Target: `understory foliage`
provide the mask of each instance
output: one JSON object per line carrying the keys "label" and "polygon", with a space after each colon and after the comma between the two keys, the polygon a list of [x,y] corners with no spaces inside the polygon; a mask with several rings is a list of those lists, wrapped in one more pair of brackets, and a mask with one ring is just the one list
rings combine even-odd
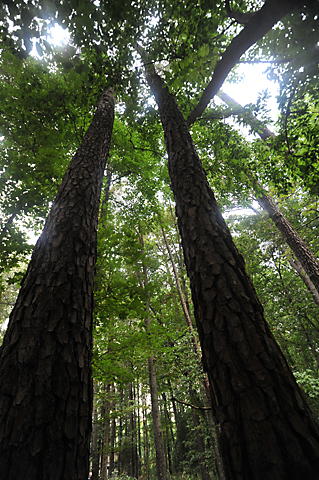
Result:
{"label": "understory foliage", "polygon": [[[5,326],[32,248],[33,240],[39,233],[67,166],[91,121],[98,98],[106,87],[114,87],[117,96],[116,117],[102,193],[99,222],[95,290],[93,348],[94,414],[95,441],[92,437],[91,469],[96,461],[100,478],[107,478],[102,464],[107,456],[108,476],[123,480],[133,477],[148,480],[156,477],[156,468],[147,359],[153,357],[156,370],[162,433],[167,471],[172,479],[193,479],[202,477],[201,465],[206,464],[211,480],[219,478],[215,428],[210,422],[203,392],[204,375],[200,359],[193,349],[195,332],[186,325],[173,267],[174,263],[188,312],[194,324],[194,315],[168,174],[165,144],[157,108],[144,79],[143,68],[135,47],[139,41],[148,53],[148,62],[154,66],[175,95],[185,119],[192,112],[224,51],[244,25],[230,16],[224,3],[240,14],[258,11],[261,1],[238,2],[186,1],[161,2],[47,1],[3,2],[0,8],[1,29],[0,62],[0,295],[0,322]],[[263,191],[270,195],[318,259],[319,194],[319,162],[318,33],[318,2],[309,2],[304,10],[286,17],[242,57],[241,62],[267,62],[268,75],[280,84],[277,125],[266,124],[265,103],[262,94],[256,104],[241,106],[240,112],[212,100],[206,111],[191,127],[192,136],[211,185],[251,277],[271,329],[312,408],[315,417],[319,422],[319,307],[306,285],[307,281],[291,264],[297,261],[275,226],[255,201]],[[48,33],[55,22],[70,30],[69,44],[58,47],[48,41]],[[275,131],[266,141],[260,138],[260,124]],[[204,453],[199,451],[198,434],[202,437]],[[166,234],[172,254],[171,259],[162,232]],[[250,129],[251,135],[243,134],[242,124]],[[194,412],[198,413],[199,425],[194,424]],[[34,41],[37,57],[30,55]],[[249,115],[261,123],[252,125]],[[144,323],[147,316],[151,318],[149,327]]]}

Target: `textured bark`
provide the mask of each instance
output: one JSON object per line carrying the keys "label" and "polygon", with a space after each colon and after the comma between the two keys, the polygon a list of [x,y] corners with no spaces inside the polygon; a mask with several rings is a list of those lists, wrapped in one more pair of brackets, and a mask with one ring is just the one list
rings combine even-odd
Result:
{"label": "textured bark", "polygon": [[228,74],[237,63],[242,55],[253,45],[259,40],[283,17],[294,10],[297,6],[312,3],[313,0],[304,1],[294,0],[267,0],[261,9],[257,11],[245,27],[231,42],[223,54],[221,59],[215,67],[212,79],[205,89],[198,104],[190,114],[187,120],[187,124],[190,125],[202,114],[210,101],[218,92],[225,80]]}
{"label": "textured bark", "polygon": [[114,101],[112,91],[106,91],[101,97],[94,118],[78,150],[70,163],[48,217],[42,234],[36,245],[15,306],[10,317],[9,325],[0,352],[0,469],[2,477],[11,480],[29,479],[36,480],[87,480],[88,476],[92,407],[91,363],[93,286],[94,268],[96,256],[96,234],[101,184],[110,142],[113,123]]}
{"label": "textured bark", "polygon": [[176,103],[158,75],[151,68],[147,73],[147,79],[156,98],[163,127],[168,156],[168,165],[187,270],[190,281],[196,321],[202,348],[204,368],[208,373],[211,390],[213,411],[221,429],[219,440],[227,480],[299,480],[303,478],[319,479],[319,435],[309,409],[281,352],[265,320],[262,307],[246,272],[243,259],[236,249],[209,185],[186,124]]}

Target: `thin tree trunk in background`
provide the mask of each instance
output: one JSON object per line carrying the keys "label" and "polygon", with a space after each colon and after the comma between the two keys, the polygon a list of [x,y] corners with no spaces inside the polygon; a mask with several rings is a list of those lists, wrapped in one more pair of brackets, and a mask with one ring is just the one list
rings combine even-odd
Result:
{"label": "thin tree trunk in background", "polygon": [[110,411],[110,399],[109,401],[110,393],[110,384],[108,384],[106,388],[105,395],[106,393],[106,398],[104,402],[104,419],[103,448],[103,452],[101,470],[101,480],[107,480],[108,474],[108,470],[107,470],[109,450],[110,428],[110,421],[109,417]]}
{"label": "thin tree trunk in background", "polygon": [[287,259],[292,268],[298,273],[301,279],[310,293],[315,303],[319,306],[319,294],[313,283],[305,272],[304,268],[299,260],[295,260],[295,261],[289,256],[288,255]]}
{"label": "thin tree trunk in background", "polygon": [[[174,274],[177,289],[184,315],[185,320],[188,327],[192,333],[192,341],[194,345],[195,352],[200,351],[200,349],[193,328],[192,322],[190,316],[182,291],[181,285],[179,279],[178,272],[175,263],[168,241],[163,227],[161,227],[163,237],[170,259]],[[200,355],[201,357],[201,352]]]}
{"label": "thin tree trunk in background", "polygon": [[310,337],[302,321],[300,316],[298,316],[298,320],[302,330],[304,334],[309,347],[315,359],[317,366],[318,370],[319,368],[319,357],[315,346],[310,338]]}
{"label": "thin tree trunk in background", "polygon": [[138,478],[140,478],[141,474],[142,459],[142,455],[141,448],[142,448],[141,443],[141,429],[140,410],[140,403],[139,386],[137,386],[137,423],[138,443],[138,468],[137,473]]}
{"label": "thin tree trunk in background", "polygon": [[123,435],[122,428],[123,430],[123,423],[122,419],[123,413],[123,388],[121,388],[120,391],[120,415],[119,424],[118,445],[119,445],[118,452],[118,475],[121,475],[123,470],[122,465],[122,453],[123,443],[122,439]]}
{"label": "thin tree trunk in background", "polygon": [[[193,327],[190,313],[184,298],[175,262],[163,227],[161,227],[163,236],[172,266],[179,296],[183,310],[185,321],[192,334],[193,350],[197,358],[199,364],[201,365],[201,360],[202,354],[200,346],[198,344]],[[211,409],[207,412],[209,423],[213,433],[213,446],[217,468],[220,480],[225,480],[224,471],[217,441],[217,435],[215,421]],[[208,377],[205,371],[203,380],[201,382],[201,392],[206,408],[211,404],[211,398]],[[207,478],[205,459],[203,461],[203,453],[201,450],[201,463],[204,462],[204,465],[202,469],[202,473]],[[197,430],[201,428],[199,425],[196,431],[198,431],[199,438],[202,438],[202,434]],[[196,444],[202,448],[199,440]]]}
{"label": "thin tree trunk in background", "polygon": [[145,443],[145,457],[144,455],[145,461],[145,476],[146,480],[149,480],[149,470],[150,464],[149,460],[150,454],[150,444],[148,436],[148,430],[147,419],[144,412],[146,411],[146,406],[144,403],[142,413],[143,411],[143,428]]}
{"label": "thin tree trunk in background", "polygon": [[[154,357],[153,355],[148,358],[149,383],[150,388],[152,412],[154,440],[156,455],[156,467],[158,480],[165,480],[167,479],[165,458],[161,424],[157,385],[156,376],[156,371],[154,361]],[[145,323],[146,331],[148,331],[151,323],[150,316],[150,302],[148,290],[148,283],[147,270],[144,263],[143,266],[143,280],[146,297],[146,312]],[[142,247],[143,247],[143,236],[140,234],[139,240]]]}
{"label": "thin tree trunk in background", "polygon": [[[258,118],[228,95],[220,91],[217,95],[220,99],[226,103],[232,109],[234,109],[234,114],[242,118],[253,130],[253,131],[259,135],[261,139],[265,141],[276,136],[271,130],[267,128],[262,121],[258,120]],[[208,116],[209,119],[209,113]]]}
{"label": "thin tree trunk in background", "polygon": [[282,335],[281,331],[277,329],[276,334],[280,340],[279,341],[282,351],[283,349],[284,354],[287,359],[288,363],[291,368],[294,368],[294,362],[291,356],[291,352],[290,354],[288,343],[286,338]]}
{"label": "thin tree trunk in background", "polygon": [[[315,346],[311,340],[301,318],[302,315],[314,328],[313,324],[310,320],[304,313],[300,313],[298,307],[296,307],[290,293],[289,288],[284,282],[281,272],[278,267],[277,270],[283,290],[292,310],[292,313],[296,318],[300,326],[305,338],[309,348],[313,355],[318,369],[319,367],[319,357]],[[307,365],[305,362],[305,369],[307,369]]]}
{"label": "thin tree trunk in background", "polygon": [[205,444],[202,434],[202,432],[200,424],[200,420],[197,412],[193,406],[191,409],[192,413],[192,417],[195,430],[196,437],[197,449],[200,455],[200,466],[201,470],[202,480],[210,480],[210,475],[206,465],[206,461]]}
{"label": "thin tree trunk in background", "polygon": [[168,164],[172,189],[175,197],[177,218],[182,240],[186,266],[190,282],[197,326],[202,347],[204,368],[209,378],[213,411],[221,429],[219,440],[227,480],[299,480],[303,478],[319,479],[319,434],[308,407],[284,358],[266,322],[261,305],[246,271],[243,259],[236,249],[209,185],[185,121],[174,99],[161,79],[150,66],[146,73],[149,84],[156,98],[162,123],[168,155]]}
{"label": "thin tree trunk in background", "polygon": [[308,275],[319,296],[319,264],[316,258],[309,249],[295,230],[282,213],[271,197],[268,195],[264,194],[257,197],[257,200],[259,204],[268,214],[282,235],[297,259],[299,260],[305,271]]}
{"label": "thin tree trunk in background", "polygon": [[164,452],[164,447],[163,442],[161,425],[160,418],[160,412],[158,400],[158,395],[156,377],[156,373],[154,361],[154,357],[152,356],[148,358],[149,381],[150,387],[152,409],[153,429],[156,454],[156,464],[157,476],[158,480],[166,480],[166,464]]}
{"label": "thin tree trunk in background", "polygon": [[164,401],[165,411],[165,415],[168,425],[168,429],[170,433],[170,439],[174,445],[175,438],[174,440],[174,436],[172,424],[171,417],[168,410],[167,404],[167,400],[165,392],[163,392],[162,395]]}
{"label": "thin tree trunk in background", "polygon": [[130,415],[130,472],[131,472],[130,476],[134,478],[138,478],[138,469],[137,446],[137,437],[136,426],[135,405],[135,401],[134,386],[131,382],[129,391],[131,408]]}
{"label": "thin tree trunk in background", "polygon": [[172,470],[171,449],[170,433],[173,439],[173,435],[170,418],[167,407],[167,403],[165,394],[163,391],[162,396],[162,397],[164,401],[164,414],[166,421],[165,436],[166,442],[165,440],[166,447],[167,457],[167,461],[168,469],[171,476],[173,474]]}
{"label": "thin tree trunk in background", "polygon": [[9,226],[13,223],[13,221],[15,218],[17,214],[18,213],[13,213],[6,222],[3,227],[1,231],[0,232],[0,241],[4,235],[5,235],[7,231]]}
{"label": "thin tree trunk in background", "polygon": [[0,467],[1,475],[8,480],[87,480],[89,471],[89,449],[92,414],[92,393],[91,370],[93,292],[94,267],[96,258],[96,235],[101,187],[112,132],[114,112],[114,99],[111,90],[107,90],[101,97],[93,120],[67,170],[44,227],[43,232],[36,245],[15,306],[11,314],[9,324],[0,352]]}
{"label": "thin tree trunk in background", "polygon": [[[269,216],[291,249],[297,260],[296,262],[288,258],[289,263],[297,272],[312,295],[313,299],[318,306],[319,304],[319,265],[318,261],[290,223],[283,214],[270,195],[264,191],[262,195],[257,195],[256,199],[260,206]],[[220,93],[220,98],[231,107],[243,110],[241,116],[259,135],[265,141],[276,136],[263,123],[258,120],[233,99],[226,94]],[[250,175],[246,174],[250,179],[261,188],[261,184]]]}
{"label": "thin tree trunk in background", "polygon": [[92,475],[91,480],[98,480],[99,474],[99,461],[98,440],[98,422],[97,424],[98,416],[98,408],[96,400],[97,395],[98,391],[98,385],[96,384],[94,385],[93,408],[93,421],[92,444]]}
{"label": "thin tree trunk in background", "polygon": [[111,419],[111,426],[110,447],[110,456],[109,475],[110,478],[113,474],[114,470],[114,457],[115,453],[114,451],[115,443],[116,427],[116,423],[114,415],[115,405],[115,387],[113,382],[111,388],[112,399],[111,408],[113,415]]}

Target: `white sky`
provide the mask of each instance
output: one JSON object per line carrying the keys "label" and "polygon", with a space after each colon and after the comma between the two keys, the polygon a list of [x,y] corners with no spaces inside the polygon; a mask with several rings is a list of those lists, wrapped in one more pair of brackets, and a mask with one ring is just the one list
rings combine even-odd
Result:
{"label": "white sky", "polygon": [[278,84],[273,81],[269,81],[265,73],[264,73],[267,67],[267,64],[243,64],[238,65],[237,71],[239,75],[244,77],[243,80],[238,83],[224,83],[222,90],[243,106],[249,103],[253,103],[258,99],[258,94],[267,89],[270,94],[270,97],[267,102],[267,105],[271,113],[270,114],[272,120],[276,120],[278,112],[276,97],[278,94]]}

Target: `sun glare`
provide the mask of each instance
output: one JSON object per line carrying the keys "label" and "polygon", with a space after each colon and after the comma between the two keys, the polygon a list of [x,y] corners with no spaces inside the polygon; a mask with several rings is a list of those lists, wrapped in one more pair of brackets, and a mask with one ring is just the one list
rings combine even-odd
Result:
{"label": "sun glare", "polygon": [[51,44],[56,46],[65,44],[69,41],[70,37],[69,33],[67,29],[63,29],[60,25],[56,24],[55,25],[55,26],[51,28],[50,33],[51,34],[47,37],[47,41]]}

